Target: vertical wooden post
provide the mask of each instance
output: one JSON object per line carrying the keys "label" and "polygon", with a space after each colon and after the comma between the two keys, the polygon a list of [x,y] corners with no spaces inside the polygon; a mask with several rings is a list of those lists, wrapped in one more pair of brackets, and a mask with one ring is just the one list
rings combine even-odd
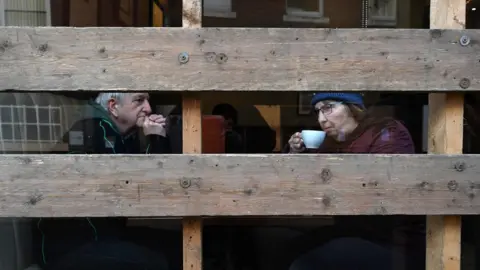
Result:
{"label": "vertical wooden post", "polygon": [[[450,93],[446,94],[429,94],[429,153],[442,154],[461,154],[463,151],[463,123],[464,93]],[[460,270],[461,266],[461,216],[427,216],[427,231],[426,244],[427,248],[426,257],[426,270]],[[466,21],[466,0],[431,0],[430,15],[430,29],[464,29]]]}
{"label": "vertical wooden post", "polygon": [[[194,154],[200,154],[202,151],[202,125],[201,101],[197,96],[187,93],[183,95],[182,109],[183,108],[182,118],[183,126],[183,153]],[[203,259],[202,246],[202,221],[201,217],[190,217],[183,220],[183,270],[201,270],[203,267],[202,263]],[[202,4],[201,0],[183,0],[182,21],[184,28],[200,28],[202,19]]]}

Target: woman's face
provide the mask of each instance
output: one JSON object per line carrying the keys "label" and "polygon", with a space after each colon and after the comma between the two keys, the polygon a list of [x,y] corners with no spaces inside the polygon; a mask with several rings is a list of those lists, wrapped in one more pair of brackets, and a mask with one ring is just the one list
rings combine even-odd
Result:
{"label": "woman's face", "polygon": [[356,127],[358,125],[347,105],[346,105],[341,102],[330,100],[325,100],[317,103],[314,108],[317,116],[317,119],[322,129],[330,136],[340,140],[347,134],[351,133]]}

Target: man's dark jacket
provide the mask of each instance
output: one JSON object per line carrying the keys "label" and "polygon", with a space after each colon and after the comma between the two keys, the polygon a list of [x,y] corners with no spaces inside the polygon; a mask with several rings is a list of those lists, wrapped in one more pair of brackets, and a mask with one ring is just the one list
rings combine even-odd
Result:
{"label": "man's dark jacket", "polygon": [[[142,146],[139,139],[141,134],[136,130],[125,136],[121,134],[118,129],[112,121],[104,108],[93,102],[89,102],[82,120],[76,122],[63,138],[63,143],[69,143],[69,153],[74,154],[128,154],[151,153],[170,153],[170,147],[167,138],[157,135],[146,136],[146,145]],[[60,257],[86,243],[97,240],[118,240],[124,238],[126,230],[126,218],[83,218],[54,219],[42,218],[36,227],[38,234],[38,255],[41,261],[45,260],[47,263]]]}

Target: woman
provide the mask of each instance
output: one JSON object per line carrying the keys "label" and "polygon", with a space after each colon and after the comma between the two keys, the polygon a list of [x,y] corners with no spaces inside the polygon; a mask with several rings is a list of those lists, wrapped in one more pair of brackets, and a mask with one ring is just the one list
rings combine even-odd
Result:
{"label": "woman", "polygon": [[[311,102],[319,124],[321,128],[325,131],[327,136],[320,148],[313,151],[319,153],[374,153],[410,154],[414,153],[414,145],[409,132],[400,122],[392,118],[378,118],[369,116],[366,111],[363,101],[362,95],[355,93],[322,92],[314,95]],[[313,152],[310,150],[306,150],[301,137],[301,133],[297,132],[289,139],[288,152],[292,153]]]}
{"label": "woman", "polygon": [[[318,149],[306,149],[300,133],[295,133],[290,139],[286,150],[290,153],[359,153],[386,154],[414,154],[414,145],[411,137],[405,126],[395,119],[384,117],[379,118],[368,115],[365,108],[362,95],[356,93],[322,92],[314,95],[311,103],[321,129],[326,132],[326,139]],[[387,226],[385,218],[372,223],[371,217],[365,218],[353,217],[336,218],[335,227],[319,229],[316,236],[312,234],[302,236],[301,243],[304,249],[309,246],[315,248],[297,258],[290,266],[290,270],[326,270],[333,269],[340,270],[349,269],[388,270],[393,266],[392,257],[394,253],[393,246],[388,240],[389,236],[384,237],[386,241],[381,240],[380,229]],[[364,229],[368,227],[372,229]]]}

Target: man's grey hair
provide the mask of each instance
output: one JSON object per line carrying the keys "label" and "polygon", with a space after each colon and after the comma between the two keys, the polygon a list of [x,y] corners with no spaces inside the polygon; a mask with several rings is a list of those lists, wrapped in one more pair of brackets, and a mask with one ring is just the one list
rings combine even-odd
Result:
{"label": "man's grey hair", "polygon": [[108,101],[111,99],[116,99],[116,100],[121,103],[128,94],[131,94],[126,92],[103,92],[99,94],[95,100],[95,102],[101,106],[106,110],[108,111]]}

